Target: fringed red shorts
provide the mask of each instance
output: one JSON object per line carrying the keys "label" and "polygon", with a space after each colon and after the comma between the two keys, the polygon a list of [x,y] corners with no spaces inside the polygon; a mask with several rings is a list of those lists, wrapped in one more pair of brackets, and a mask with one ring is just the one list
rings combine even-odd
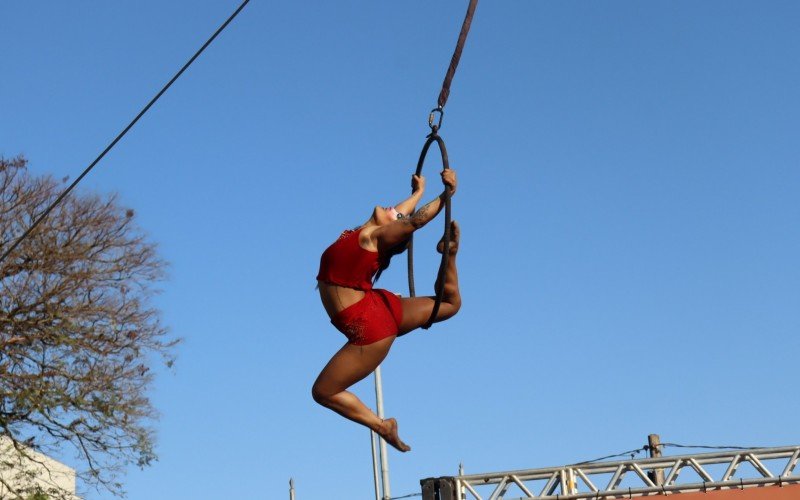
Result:
{"label": "fringed red shorts", "polygon": [[349,343],[356,345],[367,345],[397,334],[402,320],[402,303],[399,297],[389,291],[381,289],[365,290],[365,296],[358,302],[346,308],[334,316],[330,322],[347,337]]}

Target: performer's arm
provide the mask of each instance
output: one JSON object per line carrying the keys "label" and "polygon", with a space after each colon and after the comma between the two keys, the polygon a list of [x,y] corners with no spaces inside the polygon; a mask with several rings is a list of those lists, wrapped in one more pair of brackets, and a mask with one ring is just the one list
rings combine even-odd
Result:
{"label": "performer's arm", "polygon": [[[371,235],[379,249],[388,249],[403,242],[409,238],[413,232],[422,227],[435,218],[444,206],[446,191],[443,191],[438,197],[422,207],[409,217],[403,218],[376,229]],[[450,188],[451,195],[455,193],[457,185],[456,173],[452,169],[448,169],[441,173],[443,182],[446,190]]]}
{"label": "performer's arm", "polygon": [[410,214],[415,210],[423,195],[425,188],[425,178],[422,176],[412,175],[412,195],[405,200],[397,204],[395,208],[398,212],[406,216]]}

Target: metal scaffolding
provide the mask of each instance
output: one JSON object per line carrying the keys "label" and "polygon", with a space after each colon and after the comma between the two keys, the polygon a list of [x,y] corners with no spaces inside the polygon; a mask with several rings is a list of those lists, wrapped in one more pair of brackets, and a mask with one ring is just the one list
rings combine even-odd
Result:
{"label": "metal scaffolding", "polygon": [[[660,494],[719,491],[729,489],[742,489],[775,485],[800,485],[800,476],[794,472],[800,456],[800,446],[775,447],[711,453],[570,465],[560,467],[422,479],[422,500],[480,500],[541,499],[563,500],[629,498]],[[651,478],[664,477],[663,483],[658,484]]]}

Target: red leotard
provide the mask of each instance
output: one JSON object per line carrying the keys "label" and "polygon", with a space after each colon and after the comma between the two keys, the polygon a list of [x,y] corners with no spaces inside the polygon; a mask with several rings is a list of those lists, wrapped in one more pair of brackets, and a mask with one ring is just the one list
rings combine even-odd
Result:
{"label": "red leotard", "polygon": [[349,342],[355,345],[367,345],[398,334],[399,328],[402,318],[402,302],[395,294],[381,289],[373,289],[372,278],[380,267],[383,257],[377,252],[373,252],[362,248],[359,243],[359,236],[361,229],[344,231],[337,241],[328,247],[322,255],[317,280],[326,283],[365,291],[365,297],[331,317],[332,324],[347,337]]}
{"label": "red leotard", "polygon": [[366,250],[359,245],[359,238],[362,228],[355,230],[345,230],[335,242],[327,248],[322,255],[317,280],[327,283],[365,291],[373,288],[372,279],[378,270],[382,259],[379,253]]}

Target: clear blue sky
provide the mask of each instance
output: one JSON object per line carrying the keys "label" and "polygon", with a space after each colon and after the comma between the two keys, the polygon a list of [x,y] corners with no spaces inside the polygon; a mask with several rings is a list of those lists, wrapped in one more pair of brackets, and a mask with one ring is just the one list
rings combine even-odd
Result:
{"label": "clear blue sky", "polygon": [[[393,495],[418,492],[420,478],[454,473],[460,461],[470,473],[560,465],[640,447],[650,432],[674,443],[764,446],[797,444],[797,354],[800,347],[800,92],[800,3],[793,1],[482,1],[447,107],[443,134],[461,181],[453,212],[464,228],[460,267],[464,307],[452,321],[399,340],[384,365],[387,414],[397,417],[412,453],[390,455]],[[367,499],[373,495],[368,432],[313,404],[309,385],[344,338],[331,327],[314,289],[319,254],[343,229],[362,223],[373,206],[404,197],[467,2],[254,1],[84,182],[82,189],[118,193],[173,266],[158,302],[173,333],[184,338],[174,370],[160,373],[151,396],[160,411],[158,463],[144,471],[132,470],[126,480],[131,499],[285,498],[289,476],[297,481],[298,499]],[[0,155],[26,154],[34,172],[76,177],[239,3],[229,0],[78,2],[5,0],[0,5],[3,75],[0,79]],[[438,220],[417,239],[417,289],[430,291],[438,258],[432,247],[442,229]],[[382,286],[406,293],[403,258],[382,277]],[[438,188],[435,162],[427,166],[431,197]],[[356,391],[372,403],[372,383],[363,382]]]}

